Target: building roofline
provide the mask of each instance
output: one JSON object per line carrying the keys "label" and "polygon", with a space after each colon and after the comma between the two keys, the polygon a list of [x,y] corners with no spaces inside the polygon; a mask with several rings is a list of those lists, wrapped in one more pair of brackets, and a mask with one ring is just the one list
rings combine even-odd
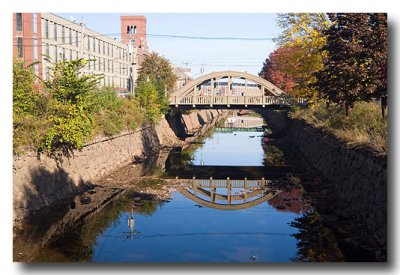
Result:
{"label": "building roofline", "polygon": [[58,15],[54,13],[40,13],[43,14],[50,14],[57,17],[67,21],[76,25],[80,27],[82,25],[79,23],[75,22],[71,20]]}
{"label": "building roofline", "polygon": [[134,15],[130,16],[120,16],[121,20],[131,20],[133,19],[141,21],[147,21],[147,18],[145,16],[141,15]]}
{"label": "building roofline", "polygon": [[[85,29],[91,32],[97,36],[95,37],[104,37],[113,41],[114,42],[120,43],[122,45],[127,46],[123,43],[122,43],[121,39],[114,38],[110,36],[106,35],[102,33],[100,33],[92,29],[85,26]],[[78,27],[81,27],[81,24],[70,20],[68,19],[53,13],[41,13],[41,15],[44,14],[49,14],[53,16],[57,17],[61,19],[74,24]]]}

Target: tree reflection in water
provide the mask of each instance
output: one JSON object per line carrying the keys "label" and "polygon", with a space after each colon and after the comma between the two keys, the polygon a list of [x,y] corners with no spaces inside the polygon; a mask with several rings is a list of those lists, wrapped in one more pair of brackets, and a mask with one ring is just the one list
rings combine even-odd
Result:
{"label": "tree reflection in water", "polygon": [[35,261],[56,262],[90,262],[91,259],[94,252],[93,248],[92,241],[88,241],[82,234],[82,228],[78,228],[80,229],[72,230],[62,236],[58,236],[56,240],[51,243],[44,251],[46,253],[40,253],[40,256]]}
{"label": "tree reflection in water", "polygon": [[263,163],[264,166],[277,166],[284,165],[285,163],[285,157],[283,152],[277,147],[271,144],[265,144],[263,143],[264,156]]}
{"label": "tree reflection in water", "polygon": [[332,231],[323,225],[319,214],[311,210],[300,217],[295,219],[290,225],[299,229],[299,232],[292,235],[298,240],[297,246],[298,250],[297,256],[291,260],[298,262],[340,262],[345,261],[344,256],[339,248],[337,241]]}
{"label": "tree reflection in water", "polygon": [[123,197],[109,203],[109,205],[90,218],[77,224],[77,226],[63,234],[56,235],[49,243],[42,248],[39,252],[31,261],[34,262],[91,262],[94,251],[93,249],[96,242],[96,238],[114,223],[119,223],[119,217],[125,213],[130,212],[134,204],[133,197],[141,197],[141,206],[134,206],[134,213],[150,216],[157,210],[158,206],[161,206],[166,202],[162,201],[154,200],[154,195],[142,193],[132,191]]}

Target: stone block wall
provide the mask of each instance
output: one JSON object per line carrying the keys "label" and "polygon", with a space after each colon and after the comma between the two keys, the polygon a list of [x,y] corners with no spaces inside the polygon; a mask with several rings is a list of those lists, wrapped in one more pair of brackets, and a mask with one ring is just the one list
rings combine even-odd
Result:
{"label": "stone block wall", "polygon": [[226,116],[227,112],[223,110],[218,110],[209,109],[205,110],[194,110],[187,114],[182,113],[178,112],[171,116],[167,118],[168,122],[170,126],[178,137],[187,141],[191,141],[197,136],[202,134],[215,125],[215,123]]}
{"label": "stone block wall", "polygon": [[[387,239],[387,155],[381,155],[366,147],[350,147],[330,133],[310,126],[301,121],[293,121],[291,125],[290,134],[296,147],[323,176],[328,181],[318,188],[322,190],[331,190],[324,196],[333,196],[329,200],[333,202],[332,207],[324,212],[329,213],[330,218],[326,220],[331,226],[336,227],[341,223],[353,223],[358,225],[353,228],[355,236],[351,236],[346,232],[349,242],[356,242],[358,238],[361,243],[353,244],[371,252],[376,259],[386,259]],[[368,240],[362,239],[364,234],[368,236]]]}
{"label": "stone block wall", "polygon": [[13,199],[14,219],[18,220],[30,213],[67,198],[75,192],[86,188],[97,179],[106,175],[120,167],[127,164],[133,160],[135,156],[142,158],[153,152],[158,150],[163,146],[173,146],[180,143],[168,125],[164,118],[158,125],[141,128],[133,132],[127,132],[111,137],[100,137],[88,144],[80,151],[74,151],[71,156],[60,155],[55,157],[44,154],[39,155],[32,153],[22,156],[15,156],[13,162]]}
{"label": "stone block wall", "polygon": [[322,199],[322,205],[321,211],[325,222],[346,240],[348,246],[353,248],[358,247],[369,256],[379,261],[385,261],[387,252],[387,156],[379,154],[364,146],[351,147],[326,130],[316,128],[299,120],[292,120],[286,117],[286,112],[269,110],[262,114],[269,124],[273,125],[283,140],[291,145],[293,149],[298,151],[323,177],[322,181],[316,186],[309,186],[312,190],[318,193]]}

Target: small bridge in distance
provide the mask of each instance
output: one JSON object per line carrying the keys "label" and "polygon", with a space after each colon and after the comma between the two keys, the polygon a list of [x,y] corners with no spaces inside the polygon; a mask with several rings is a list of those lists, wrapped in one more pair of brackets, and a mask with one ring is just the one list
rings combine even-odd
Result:
{"label": "small bridge in distance", "polygon": [[243,127],[237,128],[239,127],[230,127],[232,128],[226,127],[216,127],[215,130],[215,132],[251,132],[264,132],[264,127],[249,127],[247,128]]}

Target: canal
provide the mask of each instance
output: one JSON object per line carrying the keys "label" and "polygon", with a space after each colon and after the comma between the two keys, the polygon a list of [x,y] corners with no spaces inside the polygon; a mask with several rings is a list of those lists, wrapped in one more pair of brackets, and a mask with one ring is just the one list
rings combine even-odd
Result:
{"label": "canal", "polygon": [[[279,143],[264,139],[262,131],[216,130],[184,149],[176,148],[170,152],[162,168],[157,170],[158,177],[144,177],[139,185],[117,195],[111,199],[107,205],[72,223],[62,222],[63,216],[79,209],[76,205],[56,216],[62,230],[56,229],[48,222],[43,226],[43,219],[26,225],[24,230],[39,232],[35,235],[23,233],[16,237],[15,258],[22,261],[43,262],[62,262],[66,261],[95,262],[252,262],[342,261],[346,260],[331,231],[323,225],[312,198],[306,191],[302,184],[318,180],[300,160],[286,154]],[[146,194],[149,188],[167,193],[162,199]],[[24,249],[29,250],[29,246],[35,247],[30,255]],[[106,181],[114,181],[111,175]],[[131,173],[126,173],[125,177],[130,177]]]}

